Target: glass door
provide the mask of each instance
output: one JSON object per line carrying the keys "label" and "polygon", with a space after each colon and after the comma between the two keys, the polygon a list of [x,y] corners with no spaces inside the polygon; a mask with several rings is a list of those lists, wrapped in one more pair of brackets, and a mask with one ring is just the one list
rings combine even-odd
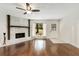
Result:
{"label": "glass door", "polygon": [[46,36],[46,24],[42,23],[34,23],[33,26],[33,33],[32,31],[33,37],[41,37]]}
{"label": "glass door", "polygon": [[42,36],[43,34],[43,23],[36,23],[35,31],[37,32],[35,32],[36,36]]}

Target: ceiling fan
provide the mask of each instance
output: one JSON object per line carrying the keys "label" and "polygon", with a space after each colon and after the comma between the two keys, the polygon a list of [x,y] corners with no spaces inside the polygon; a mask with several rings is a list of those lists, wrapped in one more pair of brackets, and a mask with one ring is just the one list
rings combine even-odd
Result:
{"label": "ceiling fan", "polygon": [[24,12],[25,10],[24,15],[29,13],[32,12],[40,12],[40,10],[38,9],[32,9],[32,8],[29,3],[26,3],[25,5],[26,9],[18,7],[15,8],[17,9],[24,10]]}

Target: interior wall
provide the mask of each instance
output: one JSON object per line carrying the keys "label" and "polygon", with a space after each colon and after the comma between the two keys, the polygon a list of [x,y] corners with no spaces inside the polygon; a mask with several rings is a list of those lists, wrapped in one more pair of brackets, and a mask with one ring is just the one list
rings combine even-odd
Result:
{"label": "interior wall", "polygon": [[79,47],[79,25],[78,27],[79,23],[79,11],[77,11],[79,10],[75,11],[75,13],[72,13],[62,18],[61,22],[60,23],[60,40],[62,40],[67,43],[71,44],[77,47]]}
{"label": "interior wall", "polygon": [[[54,38],[54,39],[57,39],[58,38],[58,34],[59,34],[58,24],[60,24],[58,23],[59,21],[58,20],[50,20],[48,19],[48,20],[31,20],[31,35],[33,37],[33,34],[34,32],[33,31],[34,28],[33,28],[33,26],[35,23],[43,23],[43,24],[46,24],[46,37],[48,37],[48,38]],[[56,24],[57,25],[57,30],[56,31],[53,31],[51,30],[51,24]],[[48,20],[49,20],[49,21]]]}
{"label": "interior wall", "polygon": [[[13,33],[18,32],[26,32],[26,37],[21,39],[16,39],[15,41],[15,38],[11,36],[11,40],[8,40],[7,37],[7,15],[10,15],[11,13],[12,12],[1,8],[0,9],[0,47],[5,46],[4,44],[3,46],[4,38],[3,32],[4,33],[6,33],[6,45],[9,45],[18,43],[24,41],[30,40],[30,36],[29,38],[28,35],[27,29],[21,29],[23,28],[19,29],[15,28],[16,29],[12,28],[11,27],[12,32],[11,33],[12,35],[16,35]],[[24,19],[13,15],[13,17],[11,14],[12,18],[11,16],[12,21],[11,19],[11,25],[15,25],[13,24],[17,25],[21,25],[25,26],[26,25],[27,27],[27,21],[26,20],[28,19]]]}
{"label": "interior wall", "polygon": [[[28,28],[22,28],[14,27],[10,27],[10,33],[11,31],[10,36],[10,42],[12,43],[16,43],[28,40],[27,37],[28,39]],[[28,26],[28,19],[24,19],[19,17],[11,16],[11,20],[9,21],[11,21],[10,25],[21,26]],[[25,37],[21,38],[17,38],[16,40],[15,35],[17,33],[25,33]]]}
{"label": "interior wall", "polygon": [[0,46],[3,45],[4,37],[3,33],[6,33],[6,40],[7,38],[7,23],[6,16],[7,12],[3,11],[5,10],[0,9]]}

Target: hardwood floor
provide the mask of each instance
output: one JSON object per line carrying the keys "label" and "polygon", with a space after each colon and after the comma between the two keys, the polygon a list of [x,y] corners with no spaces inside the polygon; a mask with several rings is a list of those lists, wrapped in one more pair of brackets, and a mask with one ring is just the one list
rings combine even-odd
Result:
{"label": "hardwood floor", "polygon": [[69,44],[61,43],[55,43],[57,44],[52,43],[49,39],[43,39],[37,40],[39,39],[36,39],[32,40],[24,42],[17,44],[4,47],[0,48],[0,55],[3,56],[79,56],[79,48],[77,48]]}

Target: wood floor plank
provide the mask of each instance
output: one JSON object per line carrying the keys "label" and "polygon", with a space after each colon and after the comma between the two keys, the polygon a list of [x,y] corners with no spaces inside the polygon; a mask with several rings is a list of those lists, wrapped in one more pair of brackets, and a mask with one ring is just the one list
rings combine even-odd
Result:
{"label": "wood floor plank", "polygon": [[[1,47],[0,50],[0,56],[79,56],[79,48],[77,48],[69,44],[63,43],[53,43],[48,39],[43,39],[45,40],[41,39],[40,44],[38,40],[38,44],[35,42],[39,39],[35,39],[33,40],[32,40],[24,42],[17,44],[12,45],[4,47]],[[45,44],[41,43],[44,41]],[[35,46],[36,43],[36,48]],[[42,44],[43,44],[43,45],[39,45]],[[44,47],[42,46],[44,45]]]}

